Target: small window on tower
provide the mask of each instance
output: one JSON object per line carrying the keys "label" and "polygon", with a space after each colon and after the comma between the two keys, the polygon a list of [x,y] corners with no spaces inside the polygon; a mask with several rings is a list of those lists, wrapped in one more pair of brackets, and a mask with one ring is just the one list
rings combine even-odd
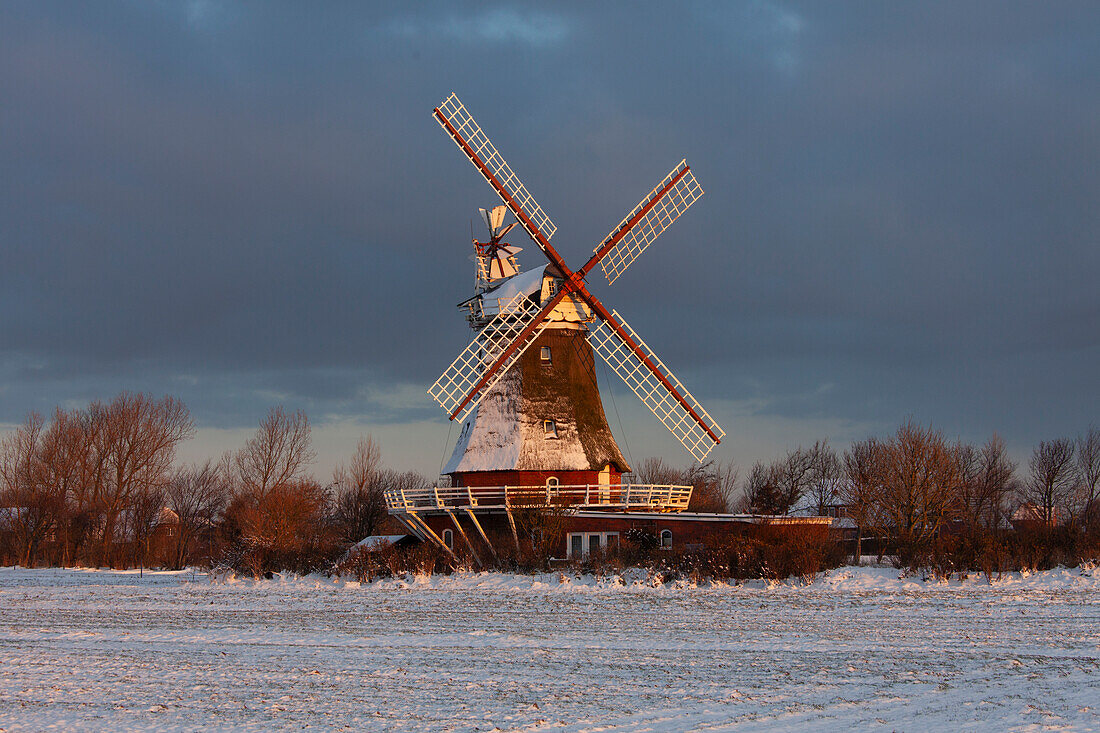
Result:
{"label": "small window on tower", "polygon": [[547,363],[551,363],[551,348],[548,346],[542,346],[540,350],[540,357],[543,362]]}
{"label": "small window on tower", "polygon": [[558,438],[556,427],[555,420],[544,420],[544,426],[545,438]]}

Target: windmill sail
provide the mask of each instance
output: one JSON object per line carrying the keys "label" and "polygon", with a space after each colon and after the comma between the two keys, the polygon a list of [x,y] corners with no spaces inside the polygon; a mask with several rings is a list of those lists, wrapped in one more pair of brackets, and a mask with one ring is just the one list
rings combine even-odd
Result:
{"label": "windmill sail", "polygon": [[[483,328],[429,389],[428,394],[448,412],[452,419],[463,419],[525,351],[547,325],[547,321],[535,324],[536,318],[541,319],[543,307],[525,293],[521,292],[504,302],[499,302],[499,314]],[[487,372],[514,343],[518,344],[483,384],[479,386]],[[525,333],[533,324],[533,330]]]}
{"label": "windmill sail", "polygon": [[528,233],[542,247],[553,237],[556,227],[503,158],[458,98],[452,92],[435,111],[435,116],[443,128],[491,185]]}
{"label": "windmill sail", "polygon": [[593,250],[597,254],[606,249],[599,262],[609,283],[613,283],[642,252],[704,193],[684,159],[613,229],[600,245]]}
{"label": "windmill sail", "polygon": [[698,461],[702,462],[725,433],[663,363],[626,323],[616,311],[611,314],[619,328],[625,331],[644,353],[645,361],[623,340],[612,325],[601,319],[589,332],[588,339],[594,350],[616,373]]}

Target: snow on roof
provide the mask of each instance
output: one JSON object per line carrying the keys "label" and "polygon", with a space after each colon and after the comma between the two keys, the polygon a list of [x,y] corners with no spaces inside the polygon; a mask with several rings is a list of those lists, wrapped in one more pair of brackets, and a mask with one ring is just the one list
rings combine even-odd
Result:
{"label": "snow on roof", "polygon": [[388,545],[394,545],[409,535],[378,535],[368,536],[354,545],[352,549],[363,548],[369,551],[379,549]]}
{"label": "snow on roof", "polygon": [[469,471],[510,470],[515,468],[522,442],[520,438],[517,416],[520,396],[520,376],[518,370],[512,369],[505,373],[499,382],[487,392],[478,406],[472,411],[464,422],[454,452],[443,470],[445,474]]}
{"label": "snow on roof", "polygon": [[520,273],[504,280],[499,284],[487,290],[483,295],[490,298],[499,299],[503,302],[508,302],[518,294],[530,295],[541,291],[546,266],[523,273]]}

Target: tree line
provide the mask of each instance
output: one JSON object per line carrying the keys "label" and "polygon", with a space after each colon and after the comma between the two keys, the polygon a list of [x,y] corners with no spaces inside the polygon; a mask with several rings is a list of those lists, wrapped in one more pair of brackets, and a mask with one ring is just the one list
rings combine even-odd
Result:
{"label": "tree line", "polygon": [[0,440],[0,562],[7,564],[133,567],[152,565],[171,568],[224,564],[256,574],[285,568],[306,571],[323,568],[350,545],[367,536],[391,530],[383,496],[388,489],[425,487],[430,483],[419,474],[384,468],[378,444],[369,436],[361,439],[347,463],[337,466],[330,482],[322,484],[307,472],[316,458],[307,415],[274,407],[261,422],[254,436],[238,449],[200,464],[175,465],[176,448],[196,432],[187,407],[176,398],[124,393],[109,402],[97,401],[82,409],[56,409],[49,421],[34,413]]}
{"label": "tree line", "polygon": [[924,554],[946,535],[972,540],[993,538],[1021,528],[1048,535],[1057,528],[1070,540],[1075,537],[1095,538],[1100,532],[1100,430],[1092,428],[1074,439],[1064,437],[1042,442],[1034,449],[1026,467],[1021,470],[1009,456],[1004,440],[995,434],[981,446],[948,439],[942,431],[908,421],[889,436],[864,438],[839,454],[822,440],[807,448],[800,447],[771,462],[755,462],[745,482],[739,507],[759,514],[786,514],[799,509],[812,514],[850,516],[862,534],[871,534],[880,540],[879,545],[906,557]]}
{"label": "tree line", "polygon": [[[176,398],[124,393],[108,402],[97,401],[82,409],[56,409],[49,421],[36,413],[0,439],[0,563],[25,565],[152,566],[224,565],[256,575],[278,570],[325,570],[353,544],[370,535],[402,532],[386,514],[385,492],[431,487],[421,474],[386,469],[378,444],[369,436],[360,440],[350,458],[323,484],[308,472],[316,458],[306,414],[273,407],[244,446],[201,464],[175,465],[176,448],[196,432],[187,407]],[[1023,469],[1010,458],[1004,441],[995,434],[981,446],[948,439],[942,432],[909,421],[886,437],[869,437],[838,453],[825,439],[771,461],[754,463],[742,482],[734,465],[709,462],[679,469],[656,457],[642,461],[632,478],[637,483],[693,485],[690,511],[784,515],[795,513],[849,517],[857,529],[856,554],[867,537],[873,550],[899,555],[905,561],[944,548],[944,537],[961,539],[989,555],[1023,524],[1038,532],[1027,542],[1048,541],[1056,529],[1070,557],[1100,536],[1100,430],[1092,428],[1080,436],[1040,442]]]}

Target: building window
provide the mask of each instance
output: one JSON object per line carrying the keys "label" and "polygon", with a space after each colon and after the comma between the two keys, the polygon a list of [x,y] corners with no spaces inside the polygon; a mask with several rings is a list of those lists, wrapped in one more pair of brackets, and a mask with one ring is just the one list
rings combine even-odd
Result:
{"label": "building window", "polygon": [[558,436],[555,421],[553,420],[544,420],[544,430],[546,438],[557,438]]}
{"label": "building window", "polygon": [[567,538],[566,550],[568,559],[580,559],[594,553],[618,549],[619,532],[584,532],[582,533],[570,533]]}
{"label": "building window", "polygon": [[449,548],[453,550],[454,543],[453,538],[453,532],[449,529],[445,529],[442,536],[444,544]]}
{"label": "building window", "polygon": [[540,357],[542,362],[549,363],[551,362],[551,348],[548,346],[542,346],[540,349]]}
{"label": "building window", "polygon": [[560,480],[556,477],[549,477],[546,481],[546,486],[549,488],[556,488],[560,486]]}
{"label": "building window", "polygon": [[666,529],[661,531],[660,536],[660,545],[662,549],[671,549],[672,545],[672,534],[671,530]]}

